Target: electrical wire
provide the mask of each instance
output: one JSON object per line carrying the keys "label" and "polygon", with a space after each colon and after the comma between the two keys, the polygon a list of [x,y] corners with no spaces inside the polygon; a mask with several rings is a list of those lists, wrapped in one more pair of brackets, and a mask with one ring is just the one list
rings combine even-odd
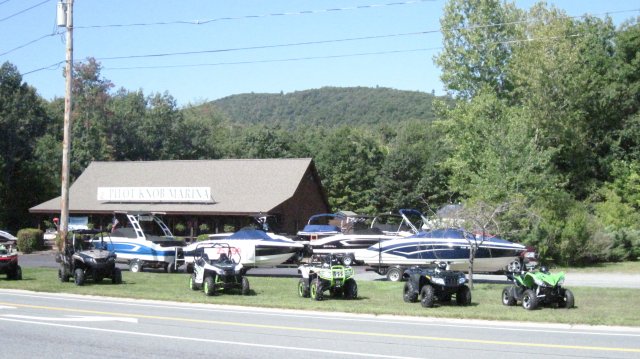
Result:
{"label": "electrical wire", "polygon": [[48,2],[52,1],[54,0],[45,0],[41,2],[26,9],[25,9],[1,19],[0,18],[0,22],[7,20],[21,14],[33,9]]}

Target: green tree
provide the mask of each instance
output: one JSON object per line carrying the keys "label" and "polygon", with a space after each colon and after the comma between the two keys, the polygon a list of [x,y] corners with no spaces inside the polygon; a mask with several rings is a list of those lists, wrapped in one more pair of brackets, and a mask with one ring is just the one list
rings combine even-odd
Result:
{"label": "green tree", "polygon": [[441,79],[448,90],[463,98],[472,98],[481,88],[489,88],[497,94],[505,94],[509,92],[512,86],[506,72],[512,52],[512,41],[519,38],[519,28],[513,24],[522,18],[522,12],[510,3],[504,3],[499,0],[451,0],[446,3],[443,16],[440,21],[444,47],[443,51],[434,58],[435,62],[442,70]]}
{"label": "green tree", "polygon": [[38,192],[43,186],[39,179],[41,175],[35,171],[33,158],[36,139],[44,134],[47,128],[48,119],[44,107],[44,103],[33,88],[22,81],[22,77],[15,66],[6,61],[0,68],[0,132],[3,136],[0,142],[0,226],[15,229],[27,223],[29,219],[25,216],[28,208],[38,199]]}

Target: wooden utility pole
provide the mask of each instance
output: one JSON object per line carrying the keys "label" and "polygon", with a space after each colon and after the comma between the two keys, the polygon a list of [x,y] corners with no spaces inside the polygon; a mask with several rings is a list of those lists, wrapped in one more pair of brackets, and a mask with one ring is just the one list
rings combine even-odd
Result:
{"label": "wooden utility pole", "polygon": [[[62,240],[63,245],[62,249],[65,250],[68,230],[69,214],[69,187],[71,135],[72,88],[73,76],[73,0],[67,0],[66,5],[61,3],[66,15],[64,25],[66,28],[66,63],[65,74],[66,82],[63,137],[62,169],[61,178],[61,216],[59,224],[59,234]],[[60,27],[60,22],[57,23]]]}

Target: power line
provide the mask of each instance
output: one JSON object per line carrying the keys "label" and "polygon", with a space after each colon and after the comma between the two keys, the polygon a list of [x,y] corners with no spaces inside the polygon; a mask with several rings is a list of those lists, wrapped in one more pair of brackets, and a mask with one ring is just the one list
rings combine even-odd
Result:
{"label": "power line", "polygon": [[338,39],[313,41],[294,43],[279,44],[232,48],[191,51],[167,53],[162,53],[139,55],[118,56],[97,58],[97,60],[114,60],[139,58],[164,57],[182,55],[188,55],[226,52],[252,50],[274,48],[299,46],[332,43],[355,41],[386,38],[406,36],[417,35],[421,35],[433,32],[437,32],[440,30],[435,30],[431,31],[427,31],[407,33],[394,34],[370,36],[362,37]]}
{"label": "power line", "polygon": [[156,22],[144,23],[113,24],[101,25],[95,25],[75,26],[75,29],[110,28],[115,27],[131,27],[152,26],[175,25],[202,25],[215,22],[235,20],[255,19],[271,17],[291,16],[295,16],[345,11],[357,10],[382,7],[393,6],[407,5],[426,2],[433,2],[437,0],[410,0],[406,1],[381,4],[361,5],[357,6],[314,10],[308,10],[291,12],[271,13],[256,15],[245,15],[229,17],[224,17],[202,20],[183,20]]}
{"label": "power line", "polygon": [[1,5],[5,3],[11,1],[9,0],[3,0],[5,1],[1,1],[0,4]]}
{"label": "power line", "polygon": [[0,56],[3,56],[20,49],[28,46],[39,41],[48,37],[50,37],[58,35],[58,33],[54,33],[50,34],[44,35],[36,39],[30,41],[24,44],[14,48],[6,51],[2,53],[0,53]]}
{"label": "power line", "polygon": [[[35,8],[48,2],[53,0],[45,0],[41,2],[26,9],[25,9],[1,19],[0,18],[0,22],[4,21],[21,14]],[[10,0],[7,0],[4,2],[8,1]]]}

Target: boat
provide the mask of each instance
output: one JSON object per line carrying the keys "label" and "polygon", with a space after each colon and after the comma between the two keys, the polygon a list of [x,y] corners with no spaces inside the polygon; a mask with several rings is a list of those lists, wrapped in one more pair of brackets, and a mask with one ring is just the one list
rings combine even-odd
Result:
{"label": "boat", "polygon": [[168,272],[174,272],[184,263],[183,252],[184,242],[175,238],[164,222],[154,213],[115,213],[110,235],[111,241],[108,245],[108,249],[114,251],[117,255],[117,262],[128,263],[131,272],[142,271],[144,267],[161,268]]}
{"label": "boat", "polygon": [[343,220],[340,233],[321,237],[316,239],[312,237],[308,244],[312,255],[334,255],[345,265],[350,265],[361,261],[360,257],[365,253],[370,246],[388,240],[407,237],[418,233],[420,230],[409,217],[417,215],[421,218],[426,220],[419,211],[404,209],[396,213],[385,213],[375,216],[357,215],[341,216]]}
{"label": "boat", "polygon": [[343,213],[319,213],[311,216],[303,229],[297,232],[297,240],[307,244],[311,241],[338,234],[342,232],[341,224],[346,223],[348,216]]}
{"label": "boat", "polygon": [[245,227],[233,233],[228,233],[210,234],[208,240],[193,243],[185,247],[183,251],[185,264],[186,263],[188,272],[192,268],[194,259],[197,255],[196,250],[204,244],[227,244],[233,248],[234,255],[239,255],[241,264],[246,268],[267,267],[273,267],[283,264],[288,261],[301,259],[303,244],[288,237],[283,235],[270,232],[271,227],[267,225],[267,217],[261,216],[259,217],[254,217],[254,226]]}
{"label": "boat", "polygon": [[474,272],[480,272],[493,273],[507,270],[514,261],[519,261],[519,257],[526,247],[494,236],[489,236],[475,235],[462,229],[454,228],[446,228],[421,231],[412,236],[384,241],[374,244],[368,248],[361,258],[363,262],[382,275],[387,274],[390,268],[403,268],[414,265],[426,265],[438,262],[447,262],[451,270],[468,271],[470,249],[472,245],[478,248],[474,261]]}

